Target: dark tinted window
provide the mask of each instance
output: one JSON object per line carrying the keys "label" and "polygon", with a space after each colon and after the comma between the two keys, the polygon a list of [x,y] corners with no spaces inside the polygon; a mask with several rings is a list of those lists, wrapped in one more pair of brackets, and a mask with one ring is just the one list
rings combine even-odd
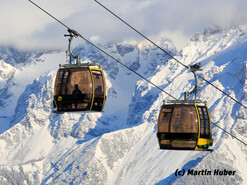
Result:
{"label": "dark tinted window", "polygon": [[206,107],[204,106],[199,106],[197,107],[198,109],[200,120],[200,127],[201,125],[200,132],[200,137],[203,138],[210,138],[210,122],[208,112]]}
{"label": "dark tinted window", "polygon": [[95,88],[94,90],[95,96],[104,96],[104,88],[103,77],[101,71],[93,70],[92,69],[92,73],[94,81],[94,88]]}
{"label": "dark tinted window", "polygon": [[88,68],[70,68],[68,69],[61,69],[58,78],[57,87],[56,87],[58,91],[57,91],[59,95],[71,95],[75,89],[76,84],[77,85],[79,90],[83,93],[81,94],[92,94],[92,81],[90,72]]}

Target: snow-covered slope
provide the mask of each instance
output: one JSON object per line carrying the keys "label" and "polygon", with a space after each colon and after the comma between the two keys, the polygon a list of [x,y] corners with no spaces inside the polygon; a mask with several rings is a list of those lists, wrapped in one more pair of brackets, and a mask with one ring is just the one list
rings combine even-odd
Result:
{"label": "snow-covered slope", "polygon": [[[105,73],[107,88],[107,99],[104,112],[100,113],[67,113],[60,115],[52,114],[52,104],[54,80],[59,63],[63,63],[65,56],[65,52],[53,52],[34,57],[27,63],[14,66],[7,63],[3,59],[0,63],[0,83],[1,87],[0,108],[0,184],[127,184],[207,184],[247,184],[247,151],[246,146],[213,125],[214,152],[166,151],[159,150],[156,134],[158,113],[163,101],[171,98],[104,55],[88,44],[80,44],[74,51],[82,56],[83,60],[89,60],[100,63]],[[246,79],[247,59],[247,26],[243,25],[223,30],[218,27],[209,27],[202,33],[196,33],[188,44],[179,54],[170,41],[165,39],[159,39],[158,44],[186,65],[201,62],[203,67],[202,76],[246,105],[247,85]],[[100,47],[177,98],[183,98],[183,92],[191,89],[194,82],[193,75],[148,42],[124,41],[112,43],[100,43]],[[200,99],[207,100],[213,122],[232,133],[240,139],[247,142],[246,110],[204,82],[200,82],[201,86]],[[188,171],[189,169],[214,171],[215,169],[236,171],[233,176],[215,175],[193,175],[175,176],[176,169]]]}

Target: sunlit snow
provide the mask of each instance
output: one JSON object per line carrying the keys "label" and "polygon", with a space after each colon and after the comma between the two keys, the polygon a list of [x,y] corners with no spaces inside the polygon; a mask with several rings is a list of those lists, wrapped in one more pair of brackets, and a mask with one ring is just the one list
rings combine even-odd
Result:
{"label": "sunlit snow", "polygon": [[[125,185],[176,184],[247,184],[247,151],[245,145],[214,126],[212,130],[214,142],[212,152],[176,151],[165,151],[159,149],[156,133],[159,110],[164,100],[172,99],[171,98],[89,45],[83,43],[75,48],[74,52],[81,55],[84,60],[100,63],[105,73],[107,89],[107,97],[104,112],[100,113],[77,113],[53,114],[52,102],[55,76],[60,63],[65,63],[65,51],[43,53],[41,56],[31,57],[29,62],[9,65],[3,59],[0,62],[0,184],[107,184]],[[247,106],[246,68],[247,64],[247,26],[243,25],[230,28],[223,30],[211,27],[206,29],[203,33],[196,33],[186,47],[179,54],[170,41],[165,39],[160,39],[159,44],[183,63],[187,65],[201,62],[203,69],[199,74],[224,91]],[[183,99],[183,92],[191,90],[194,84],[194,75],[146,41],[141,42],[133,41],[110,43],[101,43],[100,47],[166,91],[179,99]],[[246,109],[230,99],[205,82],[200,81],[201,90],[199,96],[203,100],[207,101],[213,123],[230,132],[242,141],[247,142]],[[222,175],[202,175],[196,176],[190,175],[176,176],[175,172],[182,169],[209,170],[229,170],[236,171],[235,175],[230,176]]]}

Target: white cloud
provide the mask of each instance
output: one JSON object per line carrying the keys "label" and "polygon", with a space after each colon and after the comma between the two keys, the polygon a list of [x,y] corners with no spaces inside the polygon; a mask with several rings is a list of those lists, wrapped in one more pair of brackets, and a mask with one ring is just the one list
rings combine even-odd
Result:
{"label": "white cloud", "polygon": [[[46,47],[54,44],[42,43],[43,42],[48,42],[48,39],[51,43],[51,38],[50,33],[54,36],[59,37],[53,31],[64,30],[64,28],[57,24],[56,21],[51,18],[29,2],[28,0],[10,0],[8,1],[4,0],[0,0],[0,22],[1,26],[0,33],[0,45],[15,45],[21,47],[39,47],[39,45]],[[80,1],[76,1],[72,4],[66,0],[55,0],[51,1],[47,0],[34,0],[34,2],[38,4],[52,14],[56,15],[57,19],[63,20],[79,10],[83,10],[84,9],[82,5],[86,3],[80,3]],[[58,40],[54,37],[54,41]]]}
{"label": "white cloud", "polygon": [[[245,8],[247,4],[246,0],[209,0],[205,1],[191,0],[147,0],[143,1],[137,0],[124,0],[120,1],[106,0],[98,0],[103,4],[147,36],[151,36],[164,35],[171,38],[178,47],[185,45],[189,38],[196,32],[201,31],[210,23],[219,24],[223,26],[227,26],[237,21],[243,23],[247,23],[247,14]],[[58,47],[67,48],[67,40],[62,37],[67,32],[65,28],[33,5],[27,0],[0,0],[0,22],[1,26],[0,33],[0,44],[11,44],[26,48],[40,47],[51,48]],[[128,38],[140,39],[141,37],[125,25],[118,20],[92,0],[35,0],[33,1],[42,7],[63,22],[80,33],[87,38],[106,41],[113,40],[122,40]]]}

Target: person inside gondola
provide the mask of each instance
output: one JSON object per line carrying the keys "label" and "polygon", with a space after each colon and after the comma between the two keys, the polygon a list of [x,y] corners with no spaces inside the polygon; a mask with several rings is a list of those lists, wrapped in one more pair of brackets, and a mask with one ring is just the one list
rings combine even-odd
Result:
{"label": "person inside gondola", "polygon": [[95,89],[95,95],[99,96],[102,95],[102,88],[103,87],[99,86]]}
{"label": "person inside gondola", "polygon": [[75,108],[76,110],[77,106],[77,103],[80,98],[81,98],[82,94],[82,93],[79,88],[78,84],[75,84],[74,88],[75,88],[73,91],[72,96],[73,94],[73,98],[75,103],[74,102]]}
{"label": "person inside gondola", "polygon": [[102,99],[103,94],[102,87],[99,85],[95,90],[94,106],[94,109],[97,110],[101,110],[101,109],[103,105],[103,97]]}

